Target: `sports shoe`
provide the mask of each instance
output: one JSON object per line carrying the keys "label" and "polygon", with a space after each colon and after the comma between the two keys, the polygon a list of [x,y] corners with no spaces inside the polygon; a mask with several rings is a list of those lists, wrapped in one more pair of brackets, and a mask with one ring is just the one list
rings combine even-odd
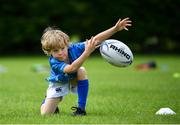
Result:
{"label": "sports shoe", "polygon": [[54,113],[54,114],[58,114],[59,112],[59,108],[57,107]]}
{"label": "sports shoe", "polygon": [[75,110],[75,113],[74,111],[72,115],[75,116],[85,116],[86,115],[86,111],[81,109],[82,108],[76,107],[71,107],[72,110]]}

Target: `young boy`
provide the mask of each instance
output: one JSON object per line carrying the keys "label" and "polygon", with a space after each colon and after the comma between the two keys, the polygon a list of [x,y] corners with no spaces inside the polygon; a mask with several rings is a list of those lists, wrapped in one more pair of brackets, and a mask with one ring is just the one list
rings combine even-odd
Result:
{"label": "young boy", "polygon": [[126,18],[118,21],[115,26],[112,27],[98,34],[85,42],[73,44],[68,43],[70,42],[68,35],[61,31],[62,30],[51,28],[47,28],[44,32],[41,39],[42,48],[45,54],[49,55],[49,61],[51,68],[50,77],[47,78],[48,83],[49,81],[49,86],[47,90],[46,97],[41,106],[41,114],[43,115],[47,115],[55,113],[59,111],[58,106],[59,103],[65,95],[69,93],[70,89],[73,93],[77,92],[78,96],[78,107],[71,107],[76,111],[72,113],[75,116],[82,116],[86,115],[86,111],[85,110],[88,93],[88,89],[89,85],[87,74],[85,68],[81,66],[90,55],[101,43],[102,42],[110,37],[117,32],[123,30],[123,29],[128,30],[127,26],[131,26],[131,20],[128,19],[130,18]]}

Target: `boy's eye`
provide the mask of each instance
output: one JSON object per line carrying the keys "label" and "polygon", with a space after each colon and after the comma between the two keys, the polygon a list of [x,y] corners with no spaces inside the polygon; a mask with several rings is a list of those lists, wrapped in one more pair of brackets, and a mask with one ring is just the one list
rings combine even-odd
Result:
{"label": "boy's eye", "polygon": [[60,50],[56,49],[54,50],[52,51],[54,52],[58,52]]}
{"label": "boy's eye", "polygon": [[65,47],[62,47],[61,50],[64,50]]}

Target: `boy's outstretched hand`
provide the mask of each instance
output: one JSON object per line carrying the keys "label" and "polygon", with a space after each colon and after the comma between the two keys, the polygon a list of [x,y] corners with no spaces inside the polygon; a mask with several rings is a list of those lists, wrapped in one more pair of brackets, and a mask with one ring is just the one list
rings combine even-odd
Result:
{"label": "boy's outstretched hand", "polygon": [[115,28],[118,32],[119,31],[124,29],[128,31],[128,28],[126,27],[132,26],[131,22],[132,22],[129,18],[129,17],[125,18],[123,20],[119,19],[115,26]]}
{"label": "boy's outstretched hand", "polygon": [[95,38],[94,40],[94,36],[93,38],[92,36],[90,40],[86,40],[86,42],[85,51],[90,54],[97,48],[98,48],[97,43],[98,42]]}

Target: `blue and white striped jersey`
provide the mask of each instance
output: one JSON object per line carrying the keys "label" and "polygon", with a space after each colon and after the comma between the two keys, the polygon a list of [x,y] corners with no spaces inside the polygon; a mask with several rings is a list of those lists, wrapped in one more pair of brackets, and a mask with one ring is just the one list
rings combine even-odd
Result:
{"label": "blue and white striped jersey", "polygon": [[[50,77],[47,78],[47,82],[48,81],[52,83],[66,83],[70,80],[74,78],[75,78],[77,73],[76,72],[72,73],[68,73],[68,74],[63,72],[66,65],[69,65],[63,61],[57,60],[59,59],[54,58],[51,56],[50,55],[49,61],[51,69],[50,72]],[[74,61],[84,52],[85,48],[85,42],[79,42],[81,43],[70,44],[68,47],[68,52],[69,62],[70,60],[69,64],[70,64]]]}

